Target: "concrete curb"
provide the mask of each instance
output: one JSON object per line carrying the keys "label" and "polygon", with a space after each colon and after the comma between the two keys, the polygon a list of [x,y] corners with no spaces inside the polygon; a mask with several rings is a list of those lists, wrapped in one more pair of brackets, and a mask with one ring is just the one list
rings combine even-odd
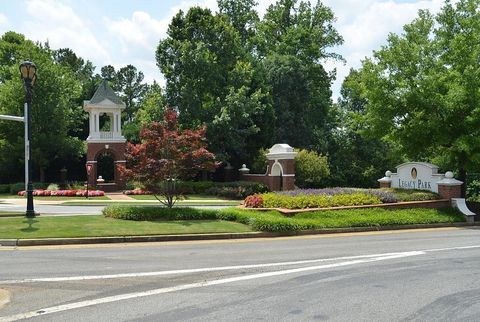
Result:
{"label": "concrete curb", "polygon": [[240,233],[195,234],[177,235],[128,236],[108,237],[65,238],[22,239],[0,239],[0,246],[12,246],[10,247],[24,246],[68,245],[89,244],[124,243],[147,242],[187,241],[204,240],[218,240],[235,239],[258,238],[269,238],[291,236],[303,236],[308,235],[333,234],[359,232],[385,231],[396,230],[419,229],[455,227],[465,227],[480,226],[480,223],[471,223],[461,222],[463,223],[427,224],[405,225],[393,226],[369,227],[335,228],[318,230],[287,232],[262,232]]}

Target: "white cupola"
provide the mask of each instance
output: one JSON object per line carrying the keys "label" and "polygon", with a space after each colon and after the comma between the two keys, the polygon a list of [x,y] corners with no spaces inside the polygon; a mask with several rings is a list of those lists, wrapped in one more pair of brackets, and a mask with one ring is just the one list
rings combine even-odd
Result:
{"label": "white cupola", "polygon": [[108,84],[107,80],[102,80],[93,97],[88,101],[84,101],[84,110],[89,113],[89,135],[87,139],[87,143],[123,143],[127,141],[122,134],[121,127],[121,112],[125,109],[125,105]]}

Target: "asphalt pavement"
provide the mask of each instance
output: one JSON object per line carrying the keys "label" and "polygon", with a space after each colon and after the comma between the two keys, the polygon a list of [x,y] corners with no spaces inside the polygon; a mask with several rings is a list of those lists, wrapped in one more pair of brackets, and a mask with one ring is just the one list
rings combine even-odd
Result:
{"label": "asphalt pavement", "polygon": [[[44,216],[53,216],[58,215],[65,216],[88,215],[100,215],[105,207],[105,205],[63,205],[59,202],[54,203],[50,201],[48,202],[36,202],[34,206],[35,212]],[[0,211],[19,212],[25,212],[26,208],[24,200],[6,199],[4,203],[0,203]],[[190,205],[181,205],[191,207],[207,209],[217,209],[229,207],[233,207],[226,205],[210,205],[192,204]],[[149,206],[157,206],[160,204],[154,203],[150,203]],[[135,206],[135,203],[131,204]],[[140,205],[142,204],[138,203],[136,204]],[[176,205],[180,207],[180,204]]]}
{"label": "asphalt pavement", "polygon": [[367,233],[320,236],[286,237],[272,239],[160,243],[18,248],[0,247],[0,308],[0,321],[15,321],[23,319],[36,321],[306,321],[480,321],[480,231],[477,227]]}

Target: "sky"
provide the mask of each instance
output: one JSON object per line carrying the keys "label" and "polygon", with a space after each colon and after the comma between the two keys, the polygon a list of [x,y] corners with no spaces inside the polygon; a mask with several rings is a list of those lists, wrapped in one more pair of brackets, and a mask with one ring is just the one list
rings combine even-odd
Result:
{"label": "sky", "polygon": [[[166,37],[166,32],[172,17],[180,10],[186,11],[189,7],[197,5],[217,11],[216,0],[26,0],[0,0],[0,35],[11,30],[21,33],[31,40],[43,42],[48,41],[52,49],[69,47],[80,57],[93,62],[99,73],[101,67],[110,64],[117,68],[132,64],[144,73],[146,81],[150,83],[154,80],[162,84],[166,83],[155,63],[155,50],[160,40]],[[443,5],[443,0],[324,0],[323,3],[332,9],[336,17],[335,27],[344,38],[344,44],[331,50],[343,56],[346,62],[325,62],[326,70],[337,70],[337,78],[332,87],[334,101],[338,98],[342,81],[351,68],[361,67],[361,60],[372,55],[372,50],[377,50],[386,43],[387,36],[390,32],[401,33],[403,26],[415,18],[419,9],[428,9],[435,14]],[[261,16],[275,0],[258,0],[257,9]]]}

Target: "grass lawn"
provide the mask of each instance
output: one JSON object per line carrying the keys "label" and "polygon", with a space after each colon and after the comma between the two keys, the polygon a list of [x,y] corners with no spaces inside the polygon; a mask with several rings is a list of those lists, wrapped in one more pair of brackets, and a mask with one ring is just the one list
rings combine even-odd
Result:
{"label": "grass lawn", "polygon": [[39,217],[31,219],[23,218],[0,218],[0,239],[50,238],[84,237],[123,236],[146,235],[187,234],[214,233],[229,233],[246,232],[253,231],[248,226],[239,223],[219,220],[195,220],[173,221],[130,221],[107,218],[100,216],[76,216],[62,217],[58,216],[56,217]]}
{"label": "grass lawn", "polygon": [[376,208],[371,208],[348,210],[322,211],[300,214],[290,217],[286,217],[276,211],[259,211],[234,208],[218,209],[176,208],[171,209],[156,207],[115,206],[106,207],[103,212],[106,217],[134,220],[151,220],[155,219],[172,220],[212,220],[216,219],[233,221],[250,225],[252,229],[259,231],[295,231],[331,228],[366,227],[372,227],[402,225],[444,223],[465,222],[464,217],[457,211],[451,208],[443,209],[424,209],[420,208],[410,209],[398,209],[392,210]]}

